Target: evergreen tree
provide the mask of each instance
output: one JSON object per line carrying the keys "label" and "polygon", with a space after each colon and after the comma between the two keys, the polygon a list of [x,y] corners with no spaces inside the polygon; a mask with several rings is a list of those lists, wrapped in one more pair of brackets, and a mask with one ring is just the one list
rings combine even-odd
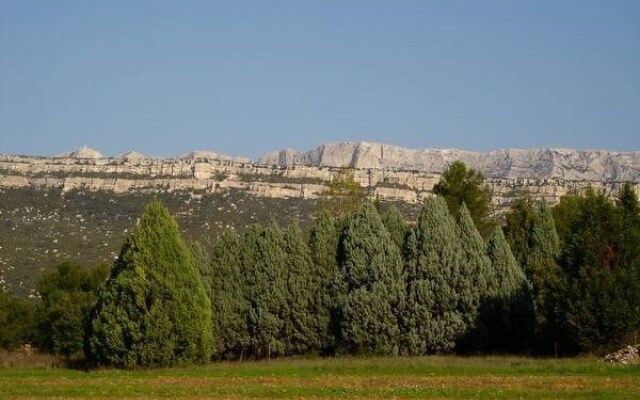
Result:
{"label": "evergreen tree", "polygon": [[353,168],[342,168],[333,177],[328,189],[322,193],[322,199],[324,203],[324,207],[333,217],[339,217],[344,214],[348,214],[358,209],[366,197],[364,190],[360,184],[355,181]]}
{"label": "evergreen tree", "polygon": [[462,262],[460,266],[459,279],[462,283],[458,286],[464,290],[458,293],[460,301],[458,308],[464,317],[464,321],[468,332],[464,339],[459,342],[457,348],[463,350],[469,350],[482,347],[484,327],[476,326],[480,306],[496,296],[497,285],[496,276],[486,253],[486,246],[474,223],[464,202],[459,211],[457,221],[458,235],[462,249]]}
{"label": "evergreen tree", "polygon": [[407,225],[403,217],[398,208],[393,205],[389,205],[381,214],[382,222],[389,233],[393,241],[399,249],[403,249],[405,237],[407,233]]}
{"label": "evergreen tree", "polygon": [[555,326],[550,321],[555,308],[549,298],[550,293],[557,291],[562,283],[562,273],[557,263],[560,250],[560,245],[551,211],[547,205],[543,203],[533,224],[531,235],[531,244],[525,272],[532,285],[535,302],[539,344],[548,349],[551,341],[557,336]]}
{"label": "evergreen tree", "polygon": [[205,277],[210,276],[211,272],[211,262],[210,257],[207,251],[202,243],[198,241],[194,241],[190,247],[190,251],[193,262],[193,264],[199,272],[208,294],[211,300],[211,293],[209,292],[210,288]]}
{"label": "evergreen tree", "polygon": [[319,349],[319,321],[312,305],[313,287],[314,282],[310,279],[311,271],[311,259],[308,246],[304,240],[302,232],[296,223],[288,226],[284,233],[284,241],[285,267],[287,291],[286,311],[284,316],[283,329],[283,340],[286,342],[286,354],[301,354],[311,349]]}
{"label": "evergreen tree", "polygon": [[193,263],[189,250],[181,237],[177,224],[163,205],[158,202],[152,202],[146,207],[138,225],[131,237],[127,239],[106,283],[106,287],[100,292],[88,325],[85,348],[90,358],[98,362],[126,367],[149,366],[162,366],[207,361],[211,355],[213,338],[212,334],[211,305],[198,272]]}
{"label": "evergreen tree", "polygon": [[345,300],[342,309],[342,336],[345,346],[352,351],[380,354],[397,354],[400,335],[397,317],[403,305],[403,287],[402,262],[399,250],[392,241],[373,204],[365,203],[350,217],[348,226],[341,237],[340,257],[346,290]]}
{"label": "evergreen tree", "polygon": [[508,242],[509,246],[519,265],[525,268],[528,264],[528,260],[531,244],[531,238],[534,222],[538,216],[538,212],[531,197],[525,193],[517,197],[511,204],[510,208],[505,217],[506,222],[504,234]]}
{"label": "evergreen tree", "polygon": [[282,234],[276,223],[272,221],[266,228],[262,229],[255,227],[245,236],[245,243],[243,257],[243,267],[247,284],[247,297],[249,304],[248,324],[250,339],[250,345],[256,357],[271,357],[285,354],[287,347],[283,337],[284,316],[287,300],[287,273],[284,267],[286,258],[284,251],[283,238]]}
{"label": "evergreen tree", "polygon": [[10,295],[0,288],[0,348],[8,350],[12,350],[24,343],[33,341],[33,333],[37,324],[35,314],[35,308],[32,302],[27,300],[14,297]]}
{"label": "evergreen tree", "polygon": [[214,245],[208,274],[202,276],[209,291],[212,305],[213,325],[213,331],[215,340],[214,355],[219,358],[230,359],[241,359],[249,342],[249,336],[247,324],[247,318],[249,305],[245,296],[246,288],[241,262],[242,247],[237,235],[233,230],[226,229]]}
{"label": "evergreen tree", "polygon": [[620,191],[618,198],[618,203],[621,208],[622,212],[626,214],[630,217],[636,217],[640,216],[640,203],[638,199],[638,196],[633,187],[629,182],[625,182]]}
{"label": "evergreen tree", "polygon": [[37,312],[39,323],[39,347],[50,352],[68,355],[81,351],[83,347],[84,329],[99,288],[107,278],[109,271],[108,265],[102,265],[92,269],[86,268],[72,262],[67,261],[57,265],[54,271],[43,274],[36,284],[40,297],[40,301],[37,307]]}
{"label": "evergreen tree", "polygon": [[623,206],[620,200],[617,205],[603,194],[591,190],[582,196],[578,196],[570,202],[561,203],[558,207],[564,207],[568,204],[575,205],[570,213],[563,211],[563,214],[571,216],[562,240],[564,244],[560,260],[565,282],[561,289],[551,292],[554,308],[557,312],[551,322],[560,327],[565,351],[591,351],[608,350],[624,343],[625,339],[637,334],[640,330],[640,230],[640,224],[634,223],[629,211],[634,205]]}
{"label": "evergreen tree", "polygon": [[518,264],[506,240],[501,228],[496,228],[487,245],[487,253],[496,277],[496,284],[494,297],[485,302],[481,311],[481,323],[486,330],[486,350],[524,350],[531,339],[535,324],[534,303],[530,284],[527,280],[523,270]]}
{"label": "evergreen tree", "polygon": [[560,248],[560,241],[556,229],[556,223],[549,207],[544,203],[539,207],[534,207],[532,200],[526,196],[515,201],[507,217],[506,236],[531,285],[535,302],[536,326],[536,338],[538,350],[545,352],[551,352],[557,345],[557,325],[549,321],[554,318],[555,308],[553,302],[549,299],[550,294],[560,292],[563,284],[562,273],[557,264]]}
{"label": "evergreen tree", "polygon": [[445,198],[450,212],[456,218],[463,203],[465,203],[477,228],[484,238],[490,235],[495,226],[495,222],[491,217],[491,193],[489,189],[484,183],[484,177],[482,173],[472,168],[468,168],[464,162],[460,161],[454,161],[443,173],[439,182],[433,187],[433,193]]}
{"label": "evergreen tree", "polygon": [[310,234],[309,245],[312,263],[311,271],[308,278],[311,284],[311,312],[315,317],[316,324],[315,328],[317,332],[320,350],[329,353],[335,351],[336,343],[336,337],[339,333],[339,326],[341,319],[339,312],[341,302],[338,297],[344,291],[339,289],[342,285],[337,281],[341,275],[338,266],[337,257],[339,234],[336,226],[336,222],[327,211],[320,211]]}
{"label": "evergreen tree", "polygon": [[404,342],[404,351],[409,354],[425,354],[431,352],[446,352],[453,349],[458,338],[465,333],[470,316],[466,314],[465,299],[471,298],[473,290],[469,287],[470,279],[461,275],[461,269],[464,265],[463,249],[458,236],[454,219],[450,216],[444,199],[438,197],[428,199],[422,207],[415,230],[415,240],[409,234],[407,269],[409,279],[407,281],[407,305],[403,320]]}
{"label": "evergreen tree", "polygon": [[[464,268],[460,270],[462,275],[471,279],[470,287],[474,290],[467,299],[460,299],[467,302],[465,305],[465,312],[468,318],[472,318],[480,303],[483,299],[494,296],[496,293],[497,278],[486,253],[486,246],[472,219],[471,215],[464,202],[459,211],[457,219],[458,233],[463,250],[464,262]],[[467,323],[472,323],[472,320],[468,320]]]}

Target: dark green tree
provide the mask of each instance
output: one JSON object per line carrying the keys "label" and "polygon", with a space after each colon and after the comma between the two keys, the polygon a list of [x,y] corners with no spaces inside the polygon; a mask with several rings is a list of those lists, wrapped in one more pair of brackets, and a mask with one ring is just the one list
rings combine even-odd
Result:
{"label": "dark green tree", "polygon": [[464,202],[459,211],[457,219],[458,236],[462,249],[462,261],[459,272],[460,287],[462,291],[458,293],[460,302],[458,308],[464,317],[467,333],[457,344],[457,349],[464,350],[480,349],[484,341],[482,336],[476,337],[483,332],[483,327],[476,326],[479,312],[481,305],[495,297],[497,289],[497,278],[486,252],[486,246],[476,227]]}
{"label": "dark green tree", "polygon": [[519,265],[525,268],[528,264],[528,259],[532,241],[531,237],[532,235],[534,222],[538,217],[538,210],[532,198],[526,193],[521,193],[511,204],[509,210],[505,216],[505,229],[504,234],[508,242],[509,246]]}
{"label": "dark green tree", "polygon": [[339,296],[345,292],[342,281],[337,259],[339,235],[335,219],[324,209],[318,215],[310,235],[309,244],[312,265],[308,279],[311,283],[311,289],[313,293],[311,297],[311,308],[317,322],[316,326],[320,350],[324,353],[331,353],[335,351],[336,345],[336,337],[339,333],[339,327],[341,319],[339,306],[341,302]]}
{"label": "dark green tree", "polygon": [[237,234],[233,230],[227,229],[215,243],[212,254],[209,274],[202,276],[209,290],[212,306],[214,340],[215,338],[214,354],[215,358],[232,359],[242,359],[249,342],[249,335],[247,322],[249,303],[245,296],[247,291],[242,266],[242,246]]}
{"label": "dark green tree", "polygon": [[314,282],[310,279],[311,273],[311,258],[309,249],[301,231],[296,223],[288,226],[284,233],[283,245],[284,245],[287,298],[283,325],[283,339],[286,344],[286,354],[292,355],[304,353],[312,349],[318,349],[320,345],[319,331],[321,322],[314,312],[313,298],[314,292]]}
{"label": "dark green tree", "polygon": [[632,185],[628,182],[623,184],[623,185],[618,196],[618,204],[621,208],[622,212],[631,217],[635,216],[636,217],[640,216],[640,205],[637,194]]}
{"label": "dark green tree", "polygon": [[491,192],[484,182],[484,177],[482,173],[472,168],[468,168],[464,162],[460,161],[454,161],[443,173],[438,183],[434,186],[433,190],[434,194],[444,197],[450,212],[456,218],[460,208],[464,202],[465,203],[477,228],[483,237],[488,237],[496,226],[495,222],[491,217]]}
{"label": "dark green tree", "polygon": [[285,268],[286,256],[284,252],[283,236],[279,227],[272,221],[266,228],[254,227],[246,234],[244,239],[243,268],[245,273],[247,296],[249,303],[248,324],[250,339],[250,344],[253,355],[259,358],[268,358],[286,354],[287,346],[283,336],[284,316],[286,310],[287,294],[287,272]]}
{"label": "dark green tree", "polygon": [[535,325],[535,306],[531,286],[522,269],[513,255],[500,227],[496,228],[487,245],[487,253],[492,265],[496,279],[495,293],[493,297],[485,301],[481,307],[481,324],[485,331],[485,350],[520,351],[526,350],[530,343]]}
{"label": "dark green tree", "polygon": [[25,343],[32,342],[34,338],[33,335],[37,324],[35,314],[35,307],[33,303],[27,300],[14,297],[10,295],[0,288],[0,328],[0,348],[8,350],[12,350]]}
{"label": "dark green tree", "polygon": [[68,355],[79,352],[83,349],[84,329],[99,288],[103,285],[109,273],[109,266],[105,264],[91,269],[69,261],[66,261],[57,265],[54,271],[42,275],[36,286],[40,296],[40,301],[37,307],[37,312],[39,324],[39,346],[46,351]]}
{"label": "dark green tree", "polygon": [[554,307],[557,311],[553,323],[561,328],[562,342],[571,351],[591,351],[608,350],[622,344],[640,331],[640,249],[640,224],[634,223],[628,211],[635,207],[631,202],[624,207],[619,199],[618,206],[603,194],[591,190],[569,202],[562,203],[557,207],[565,207],[567,203],[574,205],[571,215],[566,232],[562,240],[563,246],[560,262],[564,275],[565,284],[561,290],[552,292]]}
{"label": "dark green tree", "polygon": [[444,199],[440,197],[428,199],[423,206],[418,218],[414,233],[409,235],[406,248],[407,294],[406,310],[403,316],[403,351],[412,355],[431,353],[447,352],[452,350],[461,336],[466,333],[470,317],[467,313],[466,300],[474,297],[470,276],[464,276],[461,272],[465,270],[465,258],[455,222],[449,213]]}
{"label": "dark green tree", "polygon": [[199,273],[194,265],[189,249],[181,237],[178,226],[162,203],[155,201],[147,205],[132,236],[127,239],[106,283],[106,287],[99,294],[88,324],[85,349],[89,358],[98,362],[124,367],[153,366],[163,366],[208,361],[211,355],[213,343],[211,312],[211,305]]}
{"label": "dark green tree", "polygon": [[346,348],[354,353],[397,354],[400,334],[397,316],[402,310],[404,299],[402,264],[400,253],[383,224],[373,204],[365,203],[350,217],[348,226],[342,234],[340,246],[340,265],[344,278],[346,293],[342,307],[342,329],[341,336]]}
{"label": "dark green tree", "polygon": [[389,233],[393,241],[399,249],[403,249],[406,234],[408,230],[408,226],[398,208],[393,205],[390,205],[382,208],[381,216],[382,222]]}
{"label": "dark green tree", "polygon": [[550,322],[554,319],[555,307],[553,303],[549,298],[550,294],[559,292],[563,284],[562,273],[557,262],[560,250],[560,241],[556,230],[555,221],[549,207],[543,202],[540,207],[536,207],[530,199],[526,197],[516,201],[507,215],[507,224],[505,228],[507,240],[514,250],[514,255],[521,264],[529,282],[531,283],[535,302],[536,322],[536,333],[535,337],[537,350],[548,353],[554,351],[557,346],[557,324]]}

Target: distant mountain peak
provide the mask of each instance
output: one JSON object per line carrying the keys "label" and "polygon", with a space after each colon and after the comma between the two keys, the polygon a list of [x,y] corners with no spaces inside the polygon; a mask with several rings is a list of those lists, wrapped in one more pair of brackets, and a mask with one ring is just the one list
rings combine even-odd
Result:
{"label": "distant mountain peak", "polygon": [[91,159],[104,158],[104,156],[98,151],[88,147],[85,144],[83,147],[64,153],[57,155],[57,157],[62,157],[82,159],[85,158]]}

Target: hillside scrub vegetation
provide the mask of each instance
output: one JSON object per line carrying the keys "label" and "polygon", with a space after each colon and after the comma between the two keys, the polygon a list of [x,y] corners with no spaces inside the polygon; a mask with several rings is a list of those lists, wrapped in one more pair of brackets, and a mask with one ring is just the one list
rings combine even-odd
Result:
{"label": "hillside scrub vegetation", "polygon": [[10,349],[27,340],[48,351],[68,355],[80,349],[82,339],[87,357],[98,363],[130,368],[178,365],[216,360],[258,359],[310,354],[333,355],[416,355],[454,353],[490,353],[557,354],[598,353],[637,339],[640,326],[640,207],[635,192],[626,187],[615,202],[594,191],[566,196],[554,209],[523,196],[513,203],[503,227],[495,226],[485,240],[470,208],[464,200],[453,213],[445,197],[437,196],[425,201],[416,221],[409,224],[395,208],[362,200],[345,208],[320,210],[309,232],[293,224],[282,227],[273,220],[265,225],[255,224],[243,233],[228,228],[210,249],[198,243],[187,245],[170,213],[158,202],[149,203],[132,235],[127,240],[109,273],[103,266],[83,273],[82,268],[66,262],[40,280],[41,297],[34,303],[0,294],[1,346]]}

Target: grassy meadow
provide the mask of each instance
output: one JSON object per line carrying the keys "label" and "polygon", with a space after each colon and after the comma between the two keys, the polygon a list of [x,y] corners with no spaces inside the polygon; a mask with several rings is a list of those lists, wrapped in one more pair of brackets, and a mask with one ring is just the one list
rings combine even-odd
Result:
{"label": "grassy meadow", "polygon": [[432,356],[413,358],[338,358],[316,359],[283,359],[268,361],[226,362],[194,367],[134,371],[107,369],[89,371],[52,367],[48,360],[40,362],[5,361],[0,368],[0,399],[60,398],[94,398],[115,399],[138,398],[223,398],[227,399],[256,398],[320,399],[329,398],[378,399],[385,398],[488,399],[640,399],[640,366],[610,365],[593,358],[556,359],[540,359],[513,357],[473,357]]}

